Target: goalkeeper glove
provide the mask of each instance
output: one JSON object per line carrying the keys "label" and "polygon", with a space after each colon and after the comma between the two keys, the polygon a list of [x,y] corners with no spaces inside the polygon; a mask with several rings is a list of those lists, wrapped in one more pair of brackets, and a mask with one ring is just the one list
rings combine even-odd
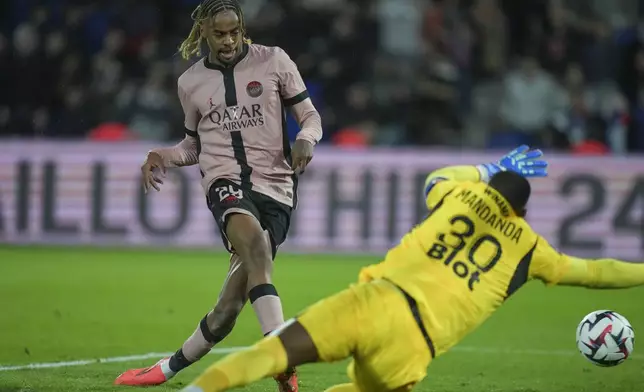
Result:
{"label": "goalkeeper glove", "polygon": [[513,171],[527,178],[534,177],[546,177],[548,165],[547,161],[539,159],[543,156],[542,150],[532,150],[526,145],[522,145],[504,156],[497,163],[489,163],[476,166],[481,174],[481,179],[486,182],[494,175],[499,172],[508,170]]}

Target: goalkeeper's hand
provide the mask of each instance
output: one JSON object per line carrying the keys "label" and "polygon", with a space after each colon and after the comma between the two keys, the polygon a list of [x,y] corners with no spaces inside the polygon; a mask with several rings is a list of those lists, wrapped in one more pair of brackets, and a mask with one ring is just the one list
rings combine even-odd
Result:
{"label": "goalkeeper's hand", "polygon": [[546,177],[548,165],[547,161],[540,159],[543,155],[542,151],[538,149],[530,151],[530,147],[526,145],[522,145],[504,156],[498,162],[479,165],[479,169],[482,175],[486,174],[486,180],[488,180],[495,174],[502,171],[513,171],[527,178],[534,177]]}

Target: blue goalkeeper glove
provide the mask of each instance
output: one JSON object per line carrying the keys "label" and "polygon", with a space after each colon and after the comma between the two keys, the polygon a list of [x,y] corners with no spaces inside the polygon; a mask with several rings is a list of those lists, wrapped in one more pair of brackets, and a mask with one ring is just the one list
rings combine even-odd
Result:
{"label": "blue goalkeeper glove", "polygon": [[488,181],[495,174],[502,171],[513,171],[527,178],[534,177],[546,177],[548,165],[547,161],[539,159],[543,156],[542,150],[532,150],[526,145],[522,145],[504,156],[496,163],[483,164],[478,166],[484,181]]}

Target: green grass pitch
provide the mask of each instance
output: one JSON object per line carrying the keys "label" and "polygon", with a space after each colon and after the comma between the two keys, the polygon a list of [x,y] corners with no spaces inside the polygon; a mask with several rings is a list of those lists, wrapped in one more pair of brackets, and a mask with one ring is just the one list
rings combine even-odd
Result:
{"label": "green grass pitch", "polygon": [[[162,251],[117,249],[0,247],[0,366],[92,359],[174,351],[193,330],[215,299],[227,268],[227,256],[221,253],[202,251]],[[587,362],[576,352],[574,334],[577,324],[586,313],[599,309],[612,309],[630,318],[636,333],[644,330],[644,290],[604,291],[564,288],[546,288],[539,283],[532,283],[523,289],[483,326],[451,352],[437,359],[429,369],[427,378],[416,391],[463,392],[501,391],[506,392],[574,392],[642,391],[641,376],[644,372],[644,355],[636,350],[632,358],[616,368],[598,368]],[[280,254],[277,261],[274,281],[283,299],[286,316],[291,316],[312,302],[341,289],[355,280],[360,266],[377,261],[375,257],[299,255]],[[28,370],[0,371],[0,392],[97,391],[122,391],[130,388],[112,386],[113,379],[124,369],[152,364],[156,358],[129,362],[96,363],[83,366]],[[321,391],[330,386],[347,380],[344,363],[310,365],[300,368],[301,391]],[[249,345],[261,336],[260,330],[250,307],[246,307],[234,331],[220,346],[227,347]],[[148,390],[154,392],[178,390],[216,359],[217,355],[211,355],[175,378],[168,385]],[[271,379],[243,389],[247,391],[277,391]]]}

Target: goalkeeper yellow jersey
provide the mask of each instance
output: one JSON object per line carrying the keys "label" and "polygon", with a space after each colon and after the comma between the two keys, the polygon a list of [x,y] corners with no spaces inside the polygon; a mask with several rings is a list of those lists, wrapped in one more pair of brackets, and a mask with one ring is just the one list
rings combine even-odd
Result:
{"label": "goalkeeper yellow jersey", "polygon": [[557,283],[570,261],[568,257],[556,251],[541,237],[534,232],[523,218],[516,216],[506,200],[484,182],[444,180],[434,185],[426,200],[430,215],[403,238],[399,244],[388,252],[383,262],[363,269],[360,273],[360,282],[376,279],[386,279],[397,285],[415,299],[418,305],[422,320],[433,344],[436,356],[443,353],[486,320],[511,295],[531,278],[538,278],[550,284]]}

